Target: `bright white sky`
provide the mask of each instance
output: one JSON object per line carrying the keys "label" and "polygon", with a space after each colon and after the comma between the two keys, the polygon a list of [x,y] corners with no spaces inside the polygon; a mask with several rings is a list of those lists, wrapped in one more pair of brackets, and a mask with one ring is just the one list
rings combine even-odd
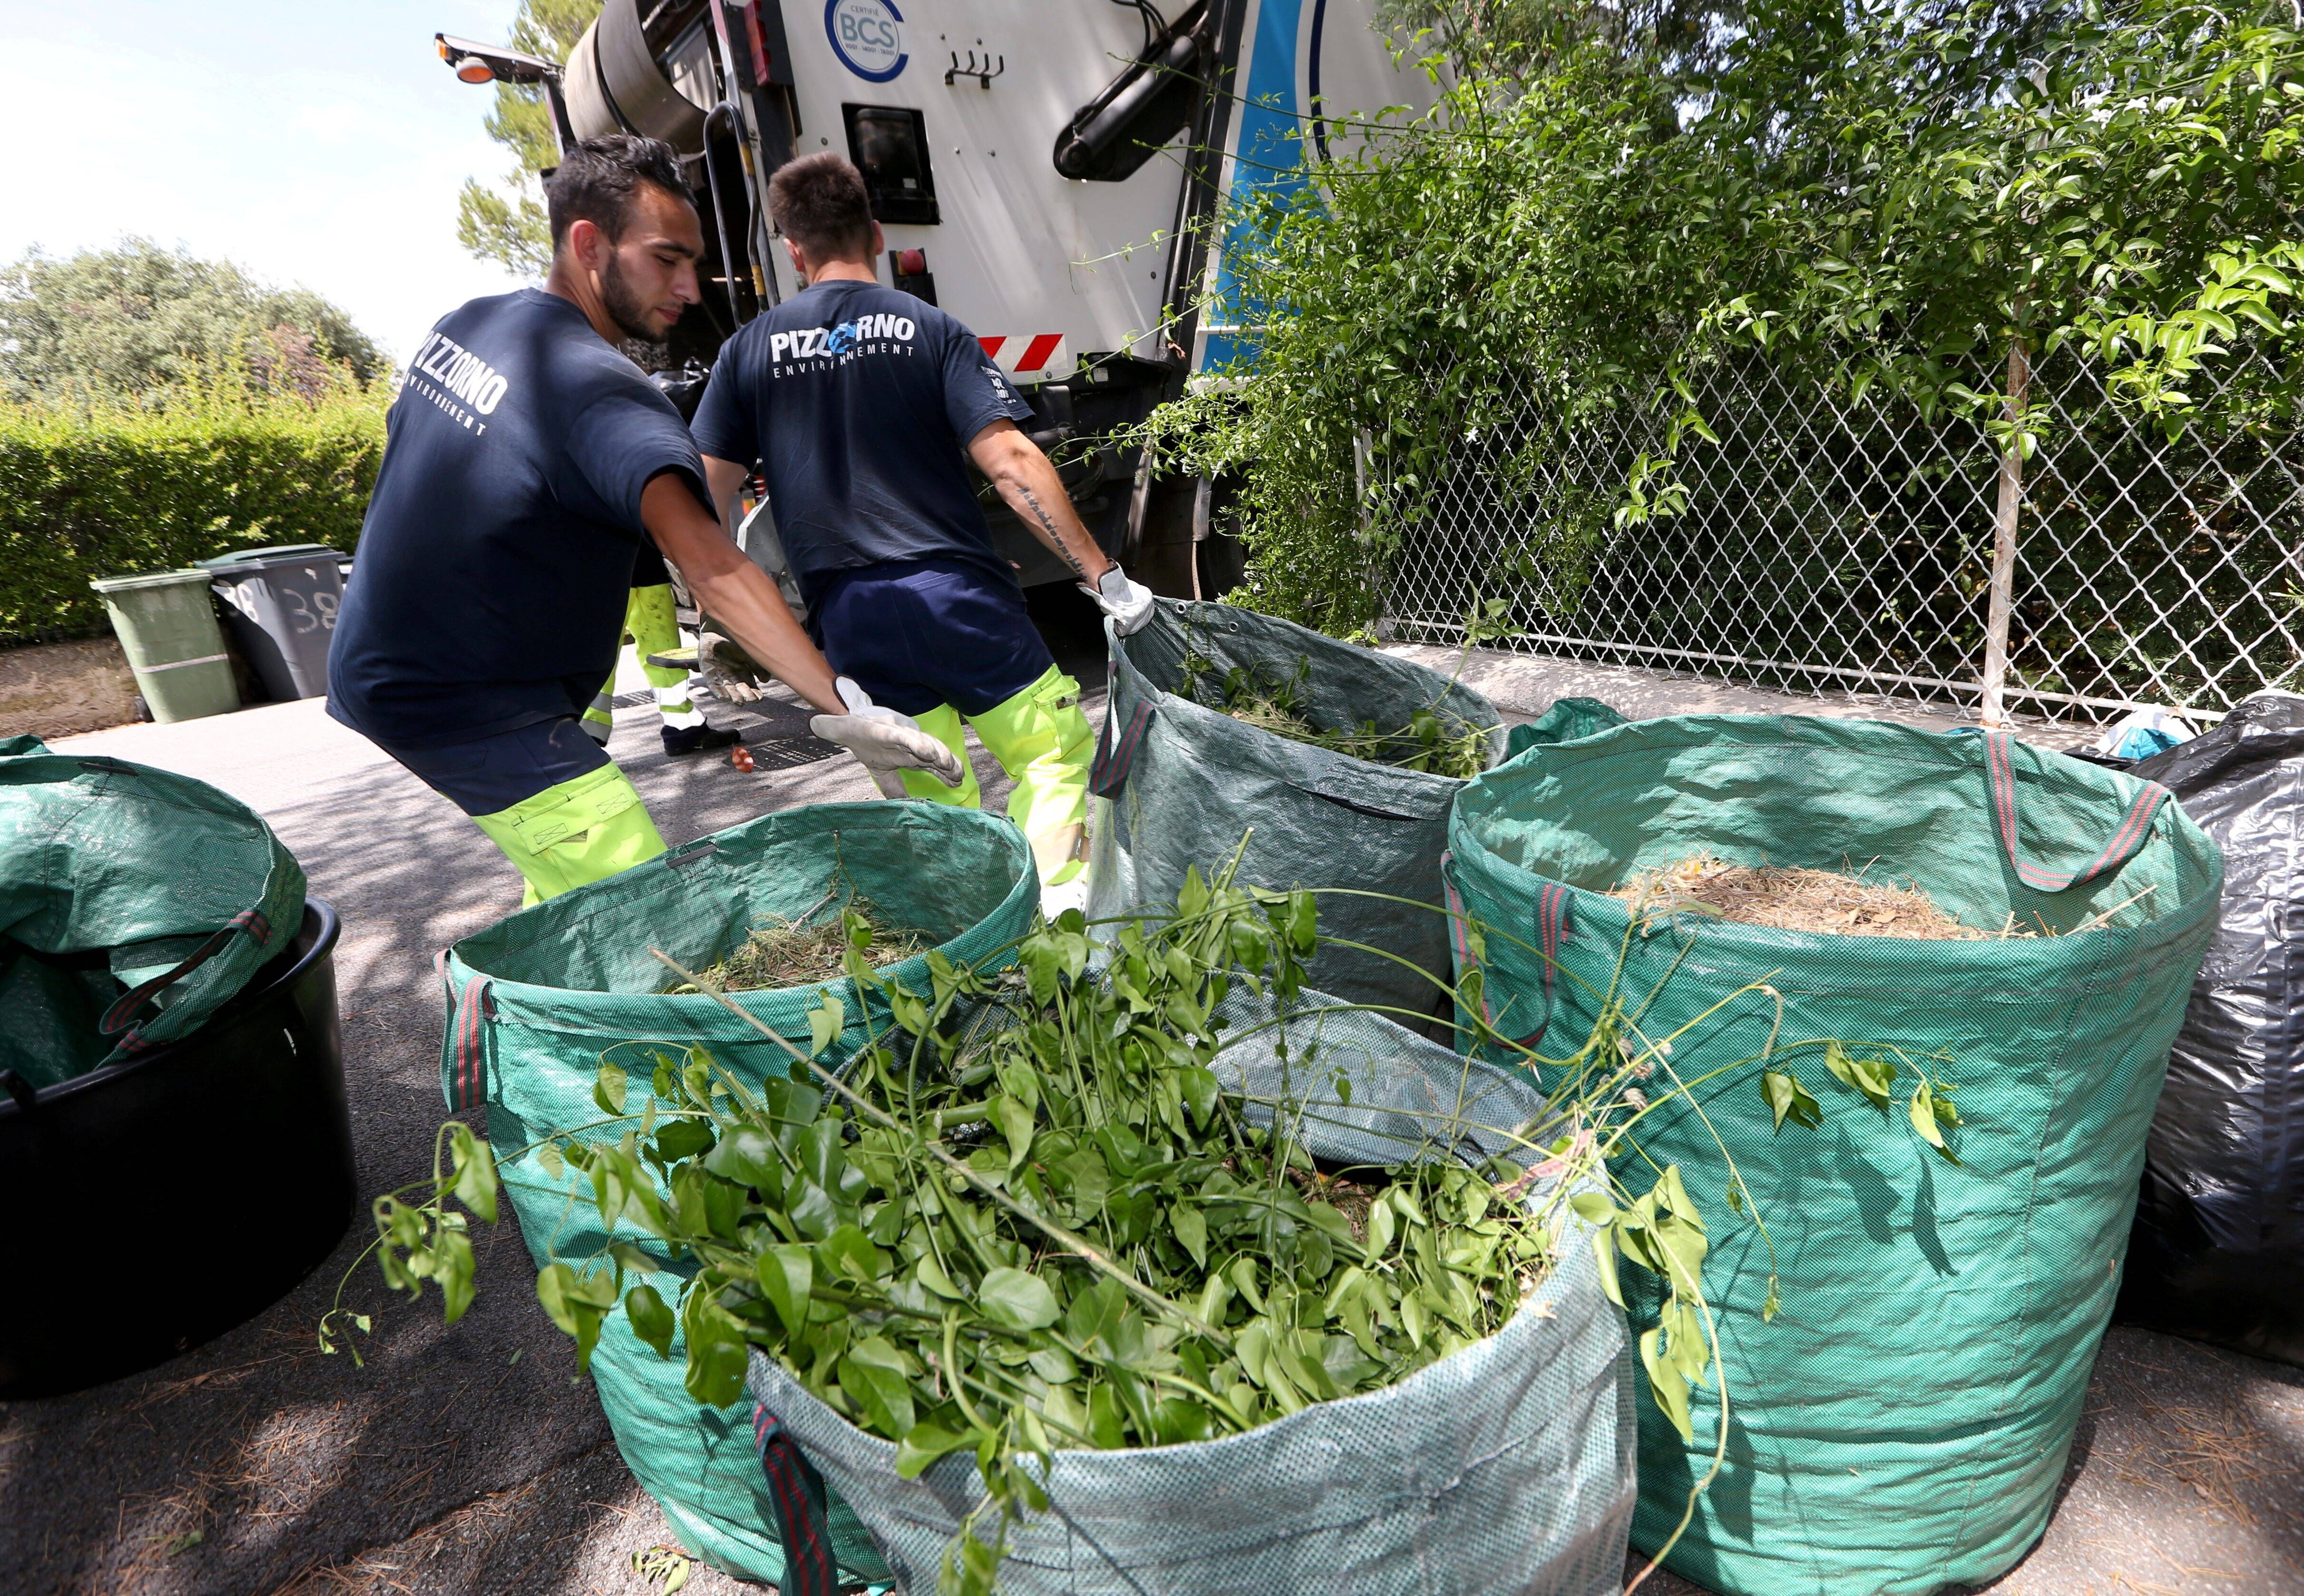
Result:
{"label": "bright white sky", "polygon": [[34,243],[59,256],[136,233],[208,257],[230,259],[259,279],[307,285],[345,308],[361,327],[397,357],[409,354],[433,321],[465,300],[521,285],[508,272],[468,256],[455,241],[456,195],[466,176],[498,183],[512,158],[482,131],[493,90],[461,84],[435,52],[434,32],[491,41],[504,38],[517,0],[0,0],[0,95],[16,140],[0,211],[0,258],[13,259]]}

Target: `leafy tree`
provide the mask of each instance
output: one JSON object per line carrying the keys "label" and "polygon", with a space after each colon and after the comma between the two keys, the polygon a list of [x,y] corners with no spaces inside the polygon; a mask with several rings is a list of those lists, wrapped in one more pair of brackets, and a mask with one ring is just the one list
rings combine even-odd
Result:
{"label": "leafy tree", "polygon": [[[557,153],[548,103],[539,87],[499,83],[486,125],[488,135],[512,151],[516,160],[503,186],[493,191],[468,179],[460,198],[458,240],[475,257],[501,263],[516,272],[540,277],[547,268],[551,254],[548,223],[537,174],[556,164]],[[506,41],[515,49],[563,62],[602,8],[600,0],[522,0]]]}
{"label": "leafy tree", "polygon": [[1725,45],[1741,32],[1744,0],[1378,0],[1376,21],[1395,39],[1423,32],[1462,70],[1496,88],[1507,89],[1563,65],[1572,53],[1594,46],[1622,62],[1664,76],[1691,77],[1718,67]]}
{"label": "leafy tree", "polygon": [[34,250],[0,270],[0,392],[13,400],[114,401],[150,406],[187,387],[220,386],[314,399],[348,378],[364,384],[384,369],[384,356],[342,309],[307,289],[274,287],[253,280],[229,262],[204,260],[133,237],[109,250],[87,250],[60,260]]}
{"label": "leafy tree", "polygon": [[[1241,519],[1253,556],[1250,601],[1341,632],[1367,620],[1398,531],[1444,508],[1453,464],[1477,439],[1507,481],[1537,482],[1564,427],[1623,405],[1662,404],[1670,440],[1710,434],[1685,379],[1701,362],[1751,358],[1854,402],[1892,393],[1928,416],[1959,413],[2023,449],[2049,423],[2038,406],[2009,419],[1995,369],[2012,352],[2099,361],[2115,393],[2162,426],[2291,426],[2304,385],[2304,319],[2293,317],[2304,250],[2304,43],[2288,6],[2142,0],[2026,8],[1993,0],[1851,9],[1838,0],[1758,0],[1722,38],[1719,64],[1676,76],[1603,32],[1587,33],[1512,79],[1466,77],[1430,115],[1313,173],[1315,202],[1263,194],[1233,223],[1235,301],[1209,306],[1210,320],[1260,324],[1261,339],[1221,383],[1156,414],[1150,429],[1165,459],[1246,472]],[[1570,588],[1607,531],[1675,507],[1671,463],[1628,460],[1620,502],[1546,506],[1554,585]],[[2242,335],[2265,359],[2228,361]]]}

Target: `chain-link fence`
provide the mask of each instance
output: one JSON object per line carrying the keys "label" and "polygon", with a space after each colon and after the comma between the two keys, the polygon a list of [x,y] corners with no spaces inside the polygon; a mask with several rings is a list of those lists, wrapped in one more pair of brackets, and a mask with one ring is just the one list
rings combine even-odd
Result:
{"label": "chain-link fence", "polygon": [[[1990,649],[1992,562],[2003,501],[2002,450],[1983,427],[1875,394],[1853,404],[1796,380],[1758,355],[1709,367],[1694,387],[1694,403],[1718,440],[1686,437],[1666,471],[1641,471],[1664,458],[1666,408],[1569,423],[1533,382],[1502,370],[1428,485],[1385,480],[1380,456],[1360,490],[1376,531],[1398,540],[1385,579],[1385,613],[1393,636],[1436,642],[1461,638],[1464,615],[1485,598],[1508,597],[1520,633],[1512,646],[1580,658],[1698,671],[1793,692],[1854,691],[1970,704],[1987,695],[1987,656],[2005,652],[1999,684],[2011,709],[2058,719],[2103,720],[2148,703],[2216,716],[2263,687],[2304,690],[2304,446],[2285,429],[2229,420],[2211,399],[2174,438],[2110,397],[2099,367],[2062,357],[2031,374],[2029,397],[2041,438],[2012,500],[2015,557],[2005,609],[2004,650]],[[1621,526],[1615,514],[1635,481],[1669,512]],[[1978,370],[1970,386],[1996,393],[2004,373]]]}

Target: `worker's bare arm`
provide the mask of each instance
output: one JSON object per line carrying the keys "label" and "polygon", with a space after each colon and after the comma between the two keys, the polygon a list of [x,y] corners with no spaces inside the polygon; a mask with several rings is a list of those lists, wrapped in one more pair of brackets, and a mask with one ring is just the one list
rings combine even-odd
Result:
{"label": "worker's bare arm", "polygon": [[[758,663],[795,690],[814,708],[835,716],[845,711],[828,663],[798,623],[774,582],[738,548],[724,529],[709,515],[678,473],[666,472],[656,477],[643,488],[641,519],[663,556],[678,568],[697,601]],[[727,462],[707,462],[707,472]],[[707,474],[707,485],[719,486]]]}
{"label": "worker's bare arm", "polygon": [[1076,513],[1051,462],[1013,422],[1004,419],[990,423],[969,442],[970,456],[1034,536],[1065,562],[1081,582],[1092,588],[1114,564],[1097,545]]}
{"label": "worker's bare arm", "polygon": [[741,521],[741,491],[749,473],[745,468],[732,462],[707,455],[704,459],[707,486],[714,504],[720,513],[723,525],[733,533]]}

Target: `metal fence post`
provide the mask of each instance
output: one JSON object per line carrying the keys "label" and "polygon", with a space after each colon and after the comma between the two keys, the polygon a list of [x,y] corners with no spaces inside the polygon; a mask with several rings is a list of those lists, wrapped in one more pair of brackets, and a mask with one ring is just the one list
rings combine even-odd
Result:
{"label": "metal fence post", "polygon": [[1985,727],[1997,729],[2006,725],[2004,700],[2014,567],[2023,478],[2022,418],[2031,375],[2026,347],[2020,338],[2011,343],[2004,399],[2012,436],[2000,461],[1995,547],[1990,577],[1986,649],[1981,684],[1980,720]]}
{"label": "metal fence post", "polygon": [[[1374,450],[1373,439],[1367,428],[1356,429],[1352,441],[1356,514],[1363,558],[1367,558],[1373,543],[1373,524],[1369,469]],[[1391,572],[1378,570],[1372,560],[1367,566],[1369,579],[1378,590],[1376,613],[1370,622],[1370,630],[1380,640],[1391,641],[1389,624],[1393,583]]]}

